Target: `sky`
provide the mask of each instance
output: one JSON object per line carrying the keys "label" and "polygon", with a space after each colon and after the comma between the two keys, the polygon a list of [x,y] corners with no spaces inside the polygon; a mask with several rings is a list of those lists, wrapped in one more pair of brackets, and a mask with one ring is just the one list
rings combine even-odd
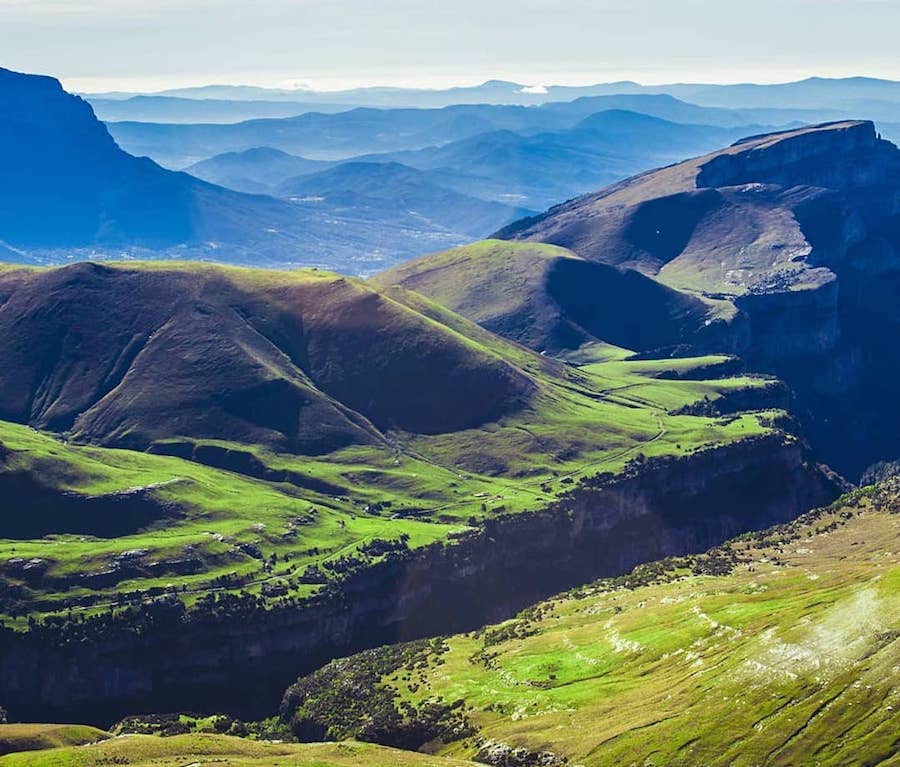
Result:
{"label": "sky", "polygon": [[438,87],[501,78],[532,85],[583,84],[629,79],[648,84],[675,82],[783,82],[812,75],[833,76],[862,75],[900,79],[900,53],[896,43],[900,22],[900,0],[496,0],[0,0],[0,67],[58,76],[69,89],[82,91],[149,90],[214,83],[333,89],[369,85]]}

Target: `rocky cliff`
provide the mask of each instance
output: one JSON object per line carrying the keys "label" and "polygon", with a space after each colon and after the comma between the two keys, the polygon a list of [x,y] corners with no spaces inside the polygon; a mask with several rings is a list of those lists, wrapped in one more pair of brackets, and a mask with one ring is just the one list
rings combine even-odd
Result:
{"label": "rocky cliff", "polygon": [[[782,376],[796,393],[795,405],[816,450],[832,466],[854,478],[874,461],[899,455],[894,439],[900,425],[900,402],[895,379],[900,353],[892,342],[900,325],[895,299],[900,286],[900,149],[880,137],[871,121],[845,121],[750,138],[715,153],[643,175],[567,203],[499,233],[503,238],[550,243],[568,248],[583,258],[637,272],[685,295],[707,302],[708,318],[683,345],[696,351],[720,351],[741,354],[749,369]],[[637,301],[632,310],[637,323],[646,309]],[[593,328],[594,336],[604,339],[602,328]]]}
{"label": "rocky cliff", "polygon": [[145,157],[135,157],[120,149],[86,101],[64,91],[58,80],[0,69],[0,164],[3,168],[3,187],[0,191],[0,242],[11,247],[0,252],[12,261],[43,263],[104,254],[118,259],[124,254],[171,250],[177,257],[213,258],[251,263],[288,263],[307,245],[316,222],[289,203],[267,197],[242,194],[209,184],[186,174],[167,171]]}

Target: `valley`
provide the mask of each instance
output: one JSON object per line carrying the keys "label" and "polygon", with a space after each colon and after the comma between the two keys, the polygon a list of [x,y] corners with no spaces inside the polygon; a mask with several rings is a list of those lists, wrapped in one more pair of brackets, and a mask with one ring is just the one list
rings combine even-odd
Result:
{"label": "valley", "polygon": [[325,91],[228,85],[75,96],[55,78],[0,70],[0,418],[0,765],[205,765],[600,767],[607,765],[897,765],[900,487],[897,477],[896,293],[900,285],[900,150],[888,140],[900,118],[900,86],[887,80],[814,78],[781,85],[600,85],[533,88],[502,81],[449,89],[369,88]]}
{"label": "valley", "polygon": [[[0,485],[16,511],[3,524],[3,611],[12,629],[28,629],[26,645],[8,630],[0,677],[20,710],[98,706],[94,720],[191,698],[199,709],[224,696],[209,675],[219,666],[218,653],[164,652],[159,657],[167,672],[132,669],[96,691],[86,676],[53,680],[53,647],[62,640],[60,661],[71,667],[67,635],[97,636],[81,674],[107,673],[115,662],[133,666],[131,645],[111,639],[102,664],[92,657],[122,628],[150,619],[152,643],[194,641],[192,620],[227,651],[246,671],[260,699],[286,685],[286,669],[309,669],[340,650],[482,623],[584,578],[584,572],[622,572],[643,558],[701,548],[756,524],[788,518],[809,503],[837,492],[834,480],[811,464],[783,416],[783,391],[774,379],[728,374],[728,357],[631,362],[626,351],[603,346],[582,366],[563,365],[506,342],[440,307],[396,288],[380,295],[364,284],[321,272],[281,274],[204,266],[78,265],[50,270],[11,270],[2,279],[21,285],[1,310],[28,343],[0,343],[0,354],[19,375],[3,385],[5,417],[27,421],[2,424]],[[428,399],[416,410],[403,389],[407,369],[399,348],[419,358],[437,348],[443,360],[462,353],[456,367],[472,382],[482,369],[499,393],[485,410],[486,380],[469,413],[456,406],[456,421],[431,419]],[[677,511],[685,496],[712,497],[731,481],[745,482],[757,502],[715,521]],[[108,336],[55,346],[57,359],[38,343],[40,332],[57,342],[45,295],[63,318],[101,312]],[[597,543],[627,535],[630,516],[659,513],[659,536],[632,550],[598,556]],[[491,567],[498,593],[452,616],[431,611],[436,593],[454,601],[481,582]],[[204,391],[231,392],[244,403],[257,390],[302,403],[289,420],[287,404],[276,410],[226,408]],[[354,366],[363,347],[373,356],[353,387],[351,368],[343,366],[338,390],[319,369],[317,349],[325,338],[329,373],[350,348]],[[140,403],[151,358],[167,355],[168,400]],[[267,339],[229,330],[240,346],[221,345],[227,315],[217,315],[217,303]],[[585,494],[609,492],[613,518],[589,502],[572,518],[567,498],[580,505]],[[355,348],[351,331],[373,333],[381,321],[380,339],[395,349],[381,358],[371,336]],[[65,353],[71,347],[97,358],[78,375]],[[460,383],[434,365],[433,397],[445,386],[460,392]],[[227,684],[256,715],[257,709],[232,668]],[[251,645],[229,615],[253,614]],[[769,487],[752,488],[754,473],[768,470],[783,478]],[[175,659],[194,664],[196,694]],[[213,377],[206,380],[192,350],[201,348]],[[534,545],[539,549],[552,570],[533,569]],[[153,309],[159,279],[165,279],[167,301]],[[129,285],[130,304],[106,304],[121,294],[120,283]],[[380,398],[370,379],[377,366],[386,388]],[[41,379],[28,378],[29,360],[41,360]],[[485,557],[481,550],[495,540],[504,553]],[[15,650],[48,642],[38,657]],[[157,415],[158,406],[181,415],[171,423]],[[62,439],[31,427],[66,429]],[[35,699],[34,673],[48,679]],[[344,306],[339,312],[321,314],[332,300]],[[688,468],[711,463],[720,467],[713,473]],[[183,309],[170,300],[181,283]],[[395,410],[398,394],[405,398],[402,420]],[[413,587],[422,569],[434,574]],[[134,337],[152,339],[136,351]],[[278,326],[303,330],[285,337]],[[276,354],[272,343],[292,343]],[[29,317],[41,317],[29,335]]]}

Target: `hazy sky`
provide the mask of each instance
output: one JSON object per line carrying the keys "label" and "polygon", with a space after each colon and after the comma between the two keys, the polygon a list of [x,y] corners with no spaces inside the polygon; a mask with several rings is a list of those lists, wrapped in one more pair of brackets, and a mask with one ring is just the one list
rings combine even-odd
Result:
{"label": "hazy sky", "polygon": [[900,79],[900,0],[481,0],[86,0],[0,0],[0,67],[57,75],[71,88],[80,90],[143,89],[225,82],[270,85],[309,85],[328,88],[368,84],[439,86],[501,77],[532,84],[599,82],[627,78],[649,83],[680,81],[784,81],[814,74],[833,76],[860,74]]}

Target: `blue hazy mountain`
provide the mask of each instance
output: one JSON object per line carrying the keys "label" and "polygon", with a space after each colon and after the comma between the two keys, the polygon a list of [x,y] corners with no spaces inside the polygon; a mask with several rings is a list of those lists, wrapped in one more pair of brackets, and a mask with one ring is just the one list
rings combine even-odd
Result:
{"label": "blue hazy mountain", "polygon": [[637,112],[671,121],[728,127],[755,125],[783,126],[824,116],[800,110],[786,110],[782,112],[704,108],[682,102],[665,95],[614,95],[594,97],[570,104],[552,104],[536,107],[489,105],[459,105],[437,109],[383,109],[361,108],[335,114],[309,113],[290,118],[252,120],[234,124],[176,124],[129,122],[108,124],[110,131],[123,148],[135,154],[146,155],[169,167],[183,168],[216,155],[264,146],[315,159],[337,160],[365,154],[419,149],[456,141],[491,131],[506,130],[525,135],[570,129],[592,113],[617,109]]}
{"label": "blue hazy mountain", "polygon": [[265,146],[314,159],[335,160],[368,153],[416,149],[457,140],[483,132],[500,129],[540,131],[568,127],[573,118],[520,107],[477,105],[448,107],[443,109],[387,109],[360,108],[336,114],[309,113],[290,118],[252,120],[230,125],[214,124],[188,125],[132,122],[110,123],[108,128],[120,145],[130,152],[149,156],[168,166],[182,168],[218,154]]}
{"label": "blue hazy mountain", "polygon": [[483,232],[471,224],[461,232],[411,214],[404,221],[386,220],[383,211],[351,211],[344,206],[332,207],[240,193],[203,181],[188,174],[164,169],[150,159],[131,156],[118,146],[86,101],[65,92],[56,79],[0,70],[0,105],[5,119],[0,124],[0,165],[3,169],[3,190],[0,194],[0,257],[15,261],[49,263],[97,257],[188,258],[273,266],[315,265],[352,273],[366,273],[433,249],[453,246],[490,232],[499,222],[517,218],[518,211],[491,203],[465,201],[470,222],[483,221]]}
{"label": "blue hazy mountain", "polygon": [[[422,201],[444,199],[450,220],[457,220],[455,210],[473,211],[472,201],[501,203],[505,209],[540,209],[640,171],[707,151],[763,129],[758,126],[735,128],[680,124],[625,110],[606,110],[582,119],[577,105],[565,113],[565,123],[576,123],[568,130],[529,134],[506,130],[493,130],[445,144],[407,152],[370,154],[351,160],[352,172],[341,163],[334,171],[318,174],[315,181],[324,187],[310,187],[305,178],[328,168],[329,164],[290,155],[279,150],[259,148],[220,155],[187,168],[190,173],[231,188],[292,197],[312,197],[339,192],[346,201],[351,181],[359,186],[361,198],[373,194],[388,207],[401,213],[416,208],[413,190],[422,195]],[[681,103],[666,96],[648,98],[661,110],[681,109]],[[483,215],[474,215],[474,221],[503,217],[499,208],[485,209]],[[704,109],[684,105],[686,117]],[[451,190],[466,199],[442,197]],[[603,96],[598,103],[620,103],[618,98],[608,101]],[[370,199],[363,207],[371,213]]]}
{"label": "blue hazy mountain", "polygon": [[523,135],[510,131],[489,132],[441,146],[368,158],[395,161],[427,172],[440,183],[462,193],[527,207],[540,209],[639,172],[707,152],[758,131],[755,127],[727,128],[698,125],[684,125],[625,110],[609,110],[586,117],[569,130]]}
{"label": "blue hazy mountain", "polygon": [[105,122],[116,121],[128,121],[182,123],[234,123],[252,119],[289,117],[313,111],[322,112],[347,111],[348,105],[331,105],[324,103],[311,104],[288,101],[237,100],[217,99],[195,99],[161,96],[147,96],[140,95],[122,99],[112,98],[88,98],[98,118]]}
{"label": "blue hazy mountain", "polygon": [[272,198],[239,194],[183,174],[165,170],[149,159],[133,157],[120,149],[85,101],[64,91],[56,79],[0,70],[0,102],[5,119],[0,124],[0,160],[4,181],[0,211],[0,241],[29,252],[63,249],[99,248],[117,252],[124,248],[214,250],[223,260],[281,260],[306,239],[305,224],[292,205]]}
{"label": "blue hazy mountain", "polygon": [[669,94],[701,105],[740,108],[836,108],[836,103],[860,100],[882,100],[896,103],[900,98],[900,82],[866,77],[830,78],[813,77],[798,81],[776,84],[742,84],[718,85],[699,83],[679,83],[647,86],[631,81],[623,81],[582,86],[551,86],[531,89],[520,83],[493,79],[478,85],[440,89],[373,87],[334,91],[264,88],[250,86],[216,85],[166,90],[151,94],[120,93],[90,94],[88,100],[125,100],[136,95],[185,100],[284,102],[320,107],[347,106],[436,108],[459,104],[539,105],[551,102],[566,102],[585,97],[631,94]]}
{"label": "blue hazy mountain", "polygon": [[335,164],[330,162],[312,160],[269,147],[257,147],[238,152],[227,152],[197,163],[185,169],[190,174],[207,181],[240,191],[255,193],[272,193],[276,187],[289,179],[326,170]]}
{"label": "blue hazy mountain", "polygon": [[860,77],[834,78],[812,77],[798,81],[778,84],[755,84],[751,83],[726,85],[702,84],[683,84],[653,87],[644,90],[671,94],[698,104],[722,107],[762,107],[819,108],[829,105],[840,108],[849,103],[868,100],[891,102],[900,107],[900,82],[876,78]]}
{"label": "blue hazy mountain", "polygon": [[326,171],[285,181],[277,190],[281,195],[302,200],[312,200],[332,211],[337,209],[349,216],[377,217],[385,226],[422,228],[426,222],[432,227],[477,238],[530,214],[529,209],[484,200],[455,191],[442,185],[440,177],[398,163],[348,162]]}

